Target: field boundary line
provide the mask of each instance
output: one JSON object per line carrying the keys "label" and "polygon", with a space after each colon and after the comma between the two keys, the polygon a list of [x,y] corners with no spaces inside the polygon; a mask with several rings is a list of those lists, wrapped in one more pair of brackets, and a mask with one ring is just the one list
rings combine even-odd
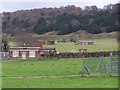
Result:
{"label": "field boundary line", "polygon": [[80,77],[84,76],[88,77],[89,76],[99,76],[95,74],[77,74],[75,75],[64,75],[52,76],[2,76],[2,78],[56,78],[69,77],[73,77],[82,76]]}

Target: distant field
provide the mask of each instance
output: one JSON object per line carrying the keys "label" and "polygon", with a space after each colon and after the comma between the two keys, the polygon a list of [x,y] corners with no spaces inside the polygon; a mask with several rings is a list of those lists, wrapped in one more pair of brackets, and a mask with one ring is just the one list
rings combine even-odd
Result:
{"label": "distant field", "polygon": [[[64,60],[45,60],[23,61],[17,61],[3,62],[2,65],[3,71],[2,75],[4,76],[2,80],[3,83],[2,84],[3,88],[66,88],[64,87],[69,88],[117,88],[118,86],[118,78],[116,77],[103,76],[89,77],[82,77],[78,76],[80,71],[82,68],[82,60],[80,59],[68,59]],[[19,77],[16,77],[17,76]]]}
{"label": "distant field", "polygon": [[10,41],[8,44],[10,46],[17,46],[17,43],[13,42]]}
{"label": "distant field", "polygon": [[57,40],[55,45],[46,45],[43,47],[55,47],[58,52],[73,52],[71,51],[75,52],[79,52],[79,49],[87,49],[88,52],[92,52],[97,51],[97,52],[102,51],[117,51],[118,49],[118,44],[116,40],[117,39],[92,39],[88,40],[79,40],[82,41],[93,41],[94,43],[94,45],[90,45],[84,46],[80,45],[76,45],[72,42],[66,43],[58,43]]}
{"label": "distant field", "polygon": [[[82,39],[79,41],[90,41],[94,42],[94,45],[88,45],[84,46],[80,45],[76,45],[72,42],[64,43],[58,43],[56,40],[55,45],[46,45],[42,46],[45,47],[49,48],[47,47],[57,48],[55,49],[59,52],[79,52],[79,49],[87,49],[87,52],[92,52],[107,51],[117,51],[118,49],[118,41],[117,43],[116,39],[108,38],[110,39],[88,39],[84,40],[86,39]],[[9,42],[9,45],[12,46],[17,46],[17,43],[13,42]]]}

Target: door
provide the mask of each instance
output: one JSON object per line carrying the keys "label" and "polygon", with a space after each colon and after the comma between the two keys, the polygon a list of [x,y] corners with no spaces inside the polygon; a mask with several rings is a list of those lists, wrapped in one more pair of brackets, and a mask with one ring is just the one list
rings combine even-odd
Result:
{"label": "door", "polygon": [[26,59],[26,53],[24,51],[22,54],[22,59]]}

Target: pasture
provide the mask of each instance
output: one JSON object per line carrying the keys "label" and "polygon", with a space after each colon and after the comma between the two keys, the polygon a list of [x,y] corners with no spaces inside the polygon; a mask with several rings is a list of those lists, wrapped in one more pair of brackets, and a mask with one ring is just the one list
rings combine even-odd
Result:
{"label": "pasture", "polygon": [[[57,48],[55,49],[59,52],[79,52],[79,49],[87,49],[87,52],[92,52],[107,51],[117,51],[118,49],[118,43],[115,38],[107,38],[109,39],[106,38],[104,39],[81,39],[78,41],[83,41],[88,42],[86,41],[90,42],[88,41],[92,42],[90,41],[94,42],[94,45],[84,45],[86,46],[80,45],[76,45],[72,42],[67,42],[65,43],[61,42],[63,43],[58,43],[56,39],[55,44],[56,45],[43,45],[43,47],[52,48]],[[9,46],[18,46],[17,43],[13,42],[9,42],[9,44],[8,42]]]}
{"label": "pasture", "polygon": [[55,49],[59,52],[79,52],[79,49],[87,49],[87,52],[92,52],[107,51],[117,51],[118,49],[118,41],[117,43],[116,39],[89,39],[85,40],[84,38],[84,40],[82,39],[79,41],[93,41],[94,43],[94,45],[84,45],[86,46],[80,45],[76,45],[72,42],[62,43],[64,42],[60,43],[59,43],[56,41],[55,45],[44,45],[44,47],[52,47],[57,48]]}
{"label": "pasture", "polygon": [[82,68],[82,60],[80,59],[67,59],[65,60],[33,60],[21,61],[23,60],[15,61],[8,61],[2,62],[2,70],[3,68],[2,77],[3,75],[2,82],[2,87],[5,88],[117,88],[118,86],[118,78],[116,77],[104,76],[96,76],[92,77],[88,76],[89,77],[83,77],[79,76],[80,71]]}

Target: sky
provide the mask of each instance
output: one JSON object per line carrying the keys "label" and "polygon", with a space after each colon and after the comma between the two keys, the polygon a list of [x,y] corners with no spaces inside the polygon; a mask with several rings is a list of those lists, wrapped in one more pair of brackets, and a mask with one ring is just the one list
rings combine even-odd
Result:
{"label": "sky", "polygon": [[11,12],[19,10],[28,10],[26,9],[30,10],[28,9],[40,8],[47,7],[45,8],[52,7],[58,7],[62,6],[73,5],[83,8],[86,6],[90,6],[95,5],[99,8],[103,8],[104,5],[113,4],[118,3],[120,0],[0,0],[0,13],[5,12]]}

